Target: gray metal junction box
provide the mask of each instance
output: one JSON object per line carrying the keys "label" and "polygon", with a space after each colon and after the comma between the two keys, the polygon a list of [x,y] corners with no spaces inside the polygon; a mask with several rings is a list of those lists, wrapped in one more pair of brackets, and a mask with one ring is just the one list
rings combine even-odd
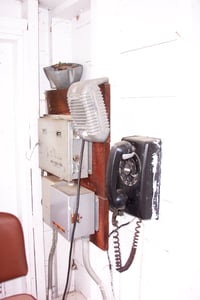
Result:
{"label": "gray metal junction box", "polygon": [[61,235],[68,240],[71,240],[71,236],[74,223],[77,217],[77,221],[75,235],[76,239],[81,237],[88,236],[94,233],[97,229],[98,219],[98,199],[93,192],[83,187],[80,188],[80,196],[79,211],[78,216],[75,216],[76,205],[77,201],[77,185],[75,184],[71,185],[67,183],[56,185],[50,186],[50,223],[52,228],[56,228]]}

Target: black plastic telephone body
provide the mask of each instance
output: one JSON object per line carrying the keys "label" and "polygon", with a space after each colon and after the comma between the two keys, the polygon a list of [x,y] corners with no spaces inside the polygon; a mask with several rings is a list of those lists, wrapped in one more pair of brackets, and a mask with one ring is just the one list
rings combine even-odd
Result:
{"label": "black plastic telephone body", "polygon": [[107,187],[107,194],[111,211],[112,210],[117,209],[119,213],[124,211],[129,214],[144,220],[147,219],[158,219],[159,215],[160,189],[161,159],[161,140],[157,138],[146,137],[142,136],[129,136],[123,138],[120,142],[116,143],[111,149],[109,156],[107,167],[106,181]]}

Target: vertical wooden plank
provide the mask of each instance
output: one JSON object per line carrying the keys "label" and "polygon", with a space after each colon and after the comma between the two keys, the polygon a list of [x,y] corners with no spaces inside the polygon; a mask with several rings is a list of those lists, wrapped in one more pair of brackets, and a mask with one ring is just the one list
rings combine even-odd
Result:
{"label": "vertical wooden plank", "polygon": [[[88,188],[94,190],[99,199],[99,228],[97,232],[93,235],[91,235],[90,239],[95,245],[103,250],[108,250],[108,233],[109,229],[108,214],[109,209],[107,196],[106,195],[106,169],[108,157],[110,149],[110,134],[105,143],[92,143],[92,174],[87,178],[82,180],[82,184]],[[106,83],[99,86],[103,95],[106,108],[109,120],[110,120],[110,84]]]}

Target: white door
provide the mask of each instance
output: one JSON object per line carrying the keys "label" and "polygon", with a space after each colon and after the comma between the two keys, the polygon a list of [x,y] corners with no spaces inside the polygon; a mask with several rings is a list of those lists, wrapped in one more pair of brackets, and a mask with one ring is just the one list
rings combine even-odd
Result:
{"label": "white door", "polygon": [[[0,177],[0,211],[5,211],[10,212],[18,216],[22,223],[25,237],[26,250],[29,269],[28,275],[24,278],[17,279],[0,285],[0,298],[16,293],[25,292],[31,293],[39,299],[43,299],[45,294],[44,283],[36,284],[37,278],[37,251],[41,253],[41,249],[36,249],[35,243],[38,225],[35,225],[32,184],[34,175],[32,169],[31,157],[33,154],[30,150],[33,145],[30,145],[31,135],[29,121],[29,110],[27,109],[30,104],[25,96],[27,93],[27,70],[27,65],[26,61],[27,53],[27,22],[24,20],[11,20],[0,17],[0,106],[1,110],[0,119],[0,142],[1,140],[0,155],[1,168]],[[41,290],[36,290],[36,286]],[[40,261],[40,269],[42,267]]]}

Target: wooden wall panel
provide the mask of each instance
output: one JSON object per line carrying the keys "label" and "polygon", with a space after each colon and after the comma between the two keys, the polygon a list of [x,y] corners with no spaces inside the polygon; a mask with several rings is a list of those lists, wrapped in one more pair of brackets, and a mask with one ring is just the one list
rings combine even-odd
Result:
{"label": "wooden wall panel", "polygon": [[[92,174],[87,178],[81,181],[84,186],[90,189],[94,190],[99,199],[99,230],[95,234],[90,237],[91,241],[97,246],[103,250],[108,250],[108,233],[109,229],[108,214],[109,209],[108,208],[108,200],[106,196],[106,169],[108,157],[110,149],[110,134],[105,143],[92,143]],[[100,85],[101,91],[103,95],[105,104],[109,119],[110,121],[110,86],[111,85],[107,84]]]}

